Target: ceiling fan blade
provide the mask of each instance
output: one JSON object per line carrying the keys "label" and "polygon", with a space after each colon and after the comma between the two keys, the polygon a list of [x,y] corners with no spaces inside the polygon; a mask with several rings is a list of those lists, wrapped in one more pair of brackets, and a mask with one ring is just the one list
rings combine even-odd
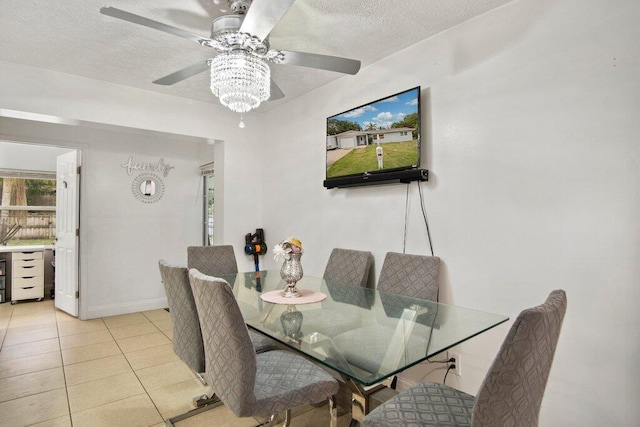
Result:
{"label": "ceiling fan blade", "polygon": [[165,24],[128,12],[112,7],[107,6],[100,9],[100,13],[109,16],[158,30],[194,41],[200,44],[204,41],[210,40],[209,38],[200,36],[185,30]]}
{"label": "ceiling fan blade", "polygon": [[172,85],[202,72],[206,71],[210,69],[208,60],[199,62],[190,66],[156,80],[152,82],[155,84],[164,85]]}
{"label": "ceiling fan blade", "polygon": [[271,79],[270,92],[270,96],[268,100],[272,101],[283,98],[284,94],[277,84],[272,80]]}
{"label": "ceiling fan blade", "polygon": [[242,33],[247,33],[257,37],[262,41],[267,37],[276,24],[285,14],[295,0],[253,0],[244,19],[239,31]]}
{"label": "ceiling fan blade", "polygon": [[332,56],[308,53],[282,50],[284,58],[279,64],[293,65],[321,69],[354,75],[359,71],[361,65],[361,61],[344,58]]}

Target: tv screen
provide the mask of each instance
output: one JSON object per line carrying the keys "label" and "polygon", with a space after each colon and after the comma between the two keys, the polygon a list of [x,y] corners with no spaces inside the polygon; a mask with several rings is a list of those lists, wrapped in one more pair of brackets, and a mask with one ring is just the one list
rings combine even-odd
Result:
{"label": "tv screen", "polygon": [[386,97],[327,118],[326,135],[326,179],[329,181],[336,178],[383,173],[393,171],[418,168],[420,164],[420,86]]}

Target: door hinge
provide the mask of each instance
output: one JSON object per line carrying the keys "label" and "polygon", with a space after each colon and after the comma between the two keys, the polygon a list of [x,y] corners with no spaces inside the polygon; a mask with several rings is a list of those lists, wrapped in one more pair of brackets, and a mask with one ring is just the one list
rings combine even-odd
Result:
{"label": "door hinge", "polygon": [[81,173],[81,167],[79,164],[77,167],[77,174],[80,175]]}
{"label": "door hinge", "polygon": [[76,230],[75,236],[76,234],[76,237],[79,237],[80,233],[80,231],[78,227]]}
{"label": "door hinge", "polygon": [[76,291],[75,294],[76,299],[79,299],[79,291]]}

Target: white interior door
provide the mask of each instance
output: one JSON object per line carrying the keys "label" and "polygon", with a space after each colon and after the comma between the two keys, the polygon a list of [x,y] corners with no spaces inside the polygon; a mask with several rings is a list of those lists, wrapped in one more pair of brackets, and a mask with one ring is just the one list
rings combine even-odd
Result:
{"label": "white interior door", "polygon": [[79,213],[79,185],[80,179],[79,168],[80,160],[78,151],[73,151],[57,157],[56,226],[55,265],[55,306],[59,309],[78,317],[78,272],[79,268],[78,259]]}

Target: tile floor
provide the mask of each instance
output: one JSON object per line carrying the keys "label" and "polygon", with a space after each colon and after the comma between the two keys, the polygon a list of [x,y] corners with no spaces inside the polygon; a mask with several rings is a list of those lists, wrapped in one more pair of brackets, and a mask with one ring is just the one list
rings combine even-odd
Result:
{"label": "tile floor", "polygon": [[[171,315],[163,309],[91,320],[81,321],[55,308],[52,299],[39,302],[21,302],[15,305],[0,303],[0,426],[111,426],[164,426],[164,420],[192,409],[191,398],[206,392],[205,388],[172,351]],[[256,426],[262,421],[252,418],[237,418],[224,405],[178,423],[177,427],[198,426]],[[329,413],[326,405],[318,408],[307,406],[294,410],[293,427],[329,426]],[[339,426],[349,425],[349,414],[339,417]]]}

